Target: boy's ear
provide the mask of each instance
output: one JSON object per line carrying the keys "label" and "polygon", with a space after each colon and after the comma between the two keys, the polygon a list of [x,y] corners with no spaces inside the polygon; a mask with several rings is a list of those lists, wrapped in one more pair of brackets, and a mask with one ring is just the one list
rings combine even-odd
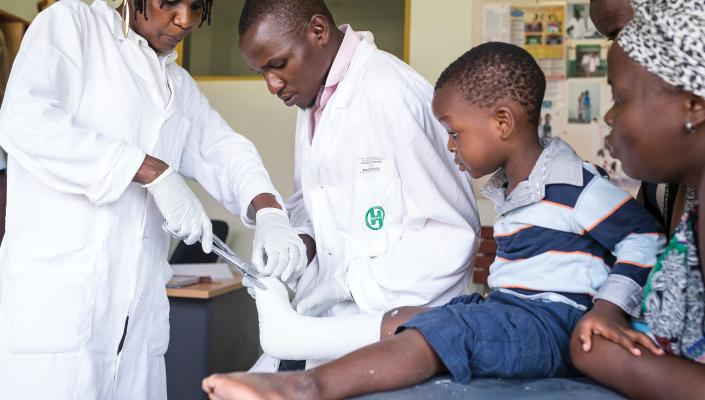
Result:
{"label": "boy's ear", "polygon": [[510,108],[503,106],[496,109],[494,116],[497,127],[499,131],[501,140],[508,140],[511,136],[514,130],[515,126],[515,119],[513,113]]}

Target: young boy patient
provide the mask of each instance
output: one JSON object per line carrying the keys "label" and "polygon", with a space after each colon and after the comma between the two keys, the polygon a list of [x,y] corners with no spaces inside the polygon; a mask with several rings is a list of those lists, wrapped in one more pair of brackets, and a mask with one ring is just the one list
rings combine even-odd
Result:
{"label": "young boy patient", "polygon": [[[448,371],[456,381],[466,383],[473,377],[530,378],[570,376],[575,372],[570,360],[569,342],[574,325],[593,304],[638,316],[642,287],[663,243],[658,222],[623,191],[601,176],[592,165],[582,161],[566,143],[557,138],[541,145],[537,134],[546,78],[533,58],[523,49],[506,43],[486,43],[467,52],[445,70],[437,82],[433,102],[434,113],[449,132],[448,146],[460,168],[476,178],[495,173],[482,191],[496,206],[497,217],[494,227],[498,250],[489,276],[490,293],[485,299],[478,295],[460,296],[441,308],[407,307],[387,313],[382,322],[381,341],[358,350],[339,359],[304,372],[271,375],[249,374],[214,375],[204,380],[203,387],[212,399],[311,398],[342,398],[412,385]],[[266,280],[271,292],[283,288],[276,281]],[[256,297],[270,300],[273,294],[258,290]],[[282,327],[280,341],[290,340]]]}

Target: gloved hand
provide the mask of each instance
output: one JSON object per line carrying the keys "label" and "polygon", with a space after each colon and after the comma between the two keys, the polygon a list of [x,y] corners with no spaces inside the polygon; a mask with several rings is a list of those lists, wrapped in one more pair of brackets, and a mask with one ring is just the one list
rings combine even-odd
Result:
{"label": "gloved hand", "polygon": [[315,287],[310,294],[300,300],[296,306],[296,309],[299,314],[310,316],[319,316],[336,304],[352,300],[352,295],[348,286],[342,277],[337,277],[330,280],[323,282]]}
{"label": "gloved hand", "polygon": [[[242,284],[247,290],[248,295],[253,299],[256,299],[256,292],[258,289],[248,276],[243,276]],[[283,283],[289,293],[290,297],[294,298],[295,292],[295,282],[280,282]],[[260,279],[261,282],[264,278]],[[269,279],[264,279],[267,280]]]}
{"label": "gloved hand", "polygon": [[170,167],[152,182],[143,186],[151,193],[162,215],[165,219],[168,227],[188,245],[200,240],[204,252],[209,254],[212,250],[213,240],[212,225],[201,203],[182,178],[175,170]]}
{"label": "gloved hand", "polygon": [[252,263],[261,275],[279,278],[285,282],[298,278],[302,273],[307,264],[307,257],[306,248],[302,240],[291,226],[286,212],[277,208],[263,208],[256,213],[256,224],[253,249]]}

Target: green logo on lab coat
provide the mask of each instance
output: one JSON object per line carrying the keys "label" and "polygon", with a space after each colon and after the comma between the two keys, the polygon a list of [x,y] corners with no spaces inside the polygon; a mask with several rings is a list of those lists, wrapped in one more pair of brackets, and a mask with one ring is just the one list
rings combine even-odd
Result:
{"label": "green logo on lab coat", "polygon": [[380,206],[374,206],[367,211],[365,218],[365,222],[368,228],[372,230],[379,230],[383,228],[385,215],[385,210]]}

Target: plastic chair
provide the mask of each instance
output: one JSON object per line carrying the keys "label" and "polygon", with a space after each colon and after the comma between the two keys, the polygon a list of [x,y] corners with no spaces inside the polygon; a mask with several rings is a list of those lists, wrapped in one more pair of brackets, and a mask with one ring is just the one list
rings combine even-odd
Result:
{"label": "plastic chair", "polygon": [[[215,263],[219,257],[214,253],[207,254],[202,251],[201,244],[198,242],[192,245],[187,245],[183,242],[180,242],[172,254],[169,260],[169,264],[188,264]],[[226,241],[229,229],[228,225],[225,221],[217,220],[211,220],[213,230],[213,234],[222,240]]]}

